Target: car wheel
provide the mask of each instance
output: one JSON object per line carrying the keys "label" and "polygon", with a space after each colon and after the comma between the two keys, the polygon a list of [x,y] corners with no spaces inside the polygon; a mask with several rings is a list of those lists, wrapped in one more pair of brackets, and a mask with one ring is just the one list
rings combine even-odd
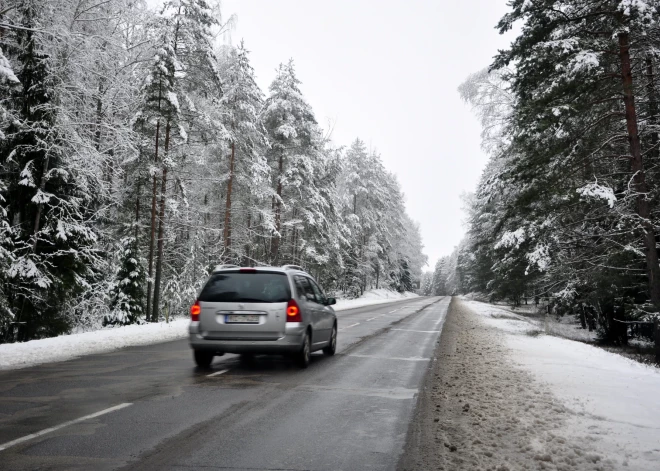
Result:
{"label": "car wheel", "polygon": [[240,354],[239,361],[241,365],[248,366],[253,365],[255,362],[255,356],[252,354]]}
{"label": "car wheel", "polygon": [[209,368],[212,362],[214,357],[214,353],[212,352],[201,350],[194,350],[194,359],[197,366],[201,368]]}
{"label": "car wheel", "polygon": [[297,362],[301,368],[307,368],[310,362],[311,350],[311,344],[310,335],[308,331],[305,335],[301,349],[297,355]]}
{"label": "car wheel", "polygon": [[327,355],[332,356],[334,355],[336,351],[337,335],[337,328],[336,324],[334,324],[332,330],[330,340],[328,346],[324,347],[323,349],[323,353]]}

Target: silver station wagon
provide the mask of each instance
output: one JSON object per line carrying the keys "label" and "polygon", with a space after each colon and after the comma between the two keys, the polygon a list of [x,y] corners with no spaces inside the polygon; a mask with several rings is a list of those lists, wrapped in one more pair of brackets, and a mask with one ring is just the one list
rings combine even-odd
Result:
{"label": "silver station wagon", "polygon": [[196,301],[191,308],[191,321],[189,329],[189,338],[196,364],[203,368],[209,367],[214,357],[225,353],[254,354],[289,354],[304,368],[308,366],[312,351],[322,350],[326,355],[334,355],[337,341],[337,318],[332,306],[336,303],[335,299],[327,297],[314,279],[299,266],[287,265],[282,267],[242,268],[232,265],[221,265],[216,268],[200,292]]}

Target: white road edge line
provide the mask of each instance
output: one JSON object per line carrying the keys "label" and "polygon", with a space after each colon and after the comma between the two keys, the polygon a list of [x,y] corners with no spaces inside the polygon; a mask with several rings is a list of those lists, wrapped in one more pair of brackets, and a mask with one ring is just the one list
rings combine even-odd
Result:
{"label": "white road edge line", "polygon": [[353,324],[349,326],[339,329],[337,330],[340,331],[345,330],[351,328],[360,324],[359,322],[354,324]]}
{"label": "white road edge line", "polygon": [[215,372],[211,374],[207,375],[207,377],[211,377],[223,374],[229,371],[228,369],[224,369],[217,372]]}
{"label": "white road edge line", "polygon": [[393,329],[391,330],[400,331],[414,332],[425,333],[439,333],[442,331],[438,330],[421,330],[403,329]]}
{"label": "white road edge line", "polygon": [[19,444],[55,431],[77,423],[104,415],[127,407],[132,405],[132,403],[123,403],[104,410],[69,421],[40,431],[14,440],[0,445],[0,451],[3,451],[11,447]]}

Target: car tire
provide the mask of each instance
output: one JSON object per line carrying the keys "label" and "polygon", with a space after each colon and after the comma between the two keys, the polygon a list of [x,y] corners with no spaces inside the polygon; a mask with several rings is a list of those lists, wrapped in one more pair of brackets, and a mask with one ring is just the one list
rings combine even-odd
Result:
{"label": "car tire", "polygon": [[302,368],[306,368],[309,366],[311,354],[311,343],[310,334],[308,330],[305,335],[300,351],[297,354],[297,358],[296,358],[298,365]]}
{"label": "car tire", "polygon": [[209,351],[201,350],[194,350],[194,359],[196,364],[199,368],[203,368],[205,369],[209,368],[212,362],[214,357],[214,353]]}
{"label": "car tire", "polygon": [[332,328],[330,340],[328,346],[324,347],[323,349],[323,353],[329,356],[331,356],[335,355],[336,350],[337,336],[337,326],[335,323]]}
{"label": "car tire", "polygon": [[239,361],[240,364],[244,366],[249,366],[254,364],[255,362],[255,358],[254,354],[240,354]]}

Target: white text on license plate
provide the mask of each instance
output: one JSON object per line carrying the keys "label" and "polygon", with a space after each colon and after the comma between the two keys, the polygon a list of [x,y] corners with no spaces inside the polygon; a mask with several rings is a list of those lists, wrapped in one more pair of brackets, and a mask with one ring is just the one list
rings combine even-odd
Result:
{"label": "white text on license plate", "polygon": [[226,315],[225,323],[250,323],[259,324],[259,315]]}

